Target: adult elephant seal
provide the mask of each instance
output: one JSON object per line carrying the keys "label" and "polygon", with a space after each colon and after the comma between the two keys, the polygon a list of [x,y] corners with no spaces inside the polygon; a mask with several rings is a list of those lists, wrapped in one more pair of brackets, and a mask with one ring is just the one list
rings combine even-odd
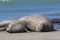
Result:
{"label": "adult elephant seal", "polygon": [[19,31],[17,32],[23,31],[21,32],[25,31],[29,32],[30,31],[41,32],[45,32],[54,30],[54,28],[52,24],[46,17],[39,14],[35,14],[33,15],[27,16],[19,19],[15,19],[17,20],[11,22],[6,30],[8,32],[16,32]]}

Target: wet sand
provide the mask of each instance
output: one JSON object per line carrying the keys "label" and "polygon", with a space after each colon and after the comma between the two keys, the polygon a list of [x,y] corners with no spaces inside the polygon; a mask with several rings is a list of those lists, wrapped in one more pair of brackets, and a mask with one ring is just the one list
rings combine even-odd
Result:
{"label": "wet sand", "polygon": [[0,32],[0,40],[60,40],[60,31],[55,31],[53,32],[36,32],[24,33],[10,33],[4,32]]}

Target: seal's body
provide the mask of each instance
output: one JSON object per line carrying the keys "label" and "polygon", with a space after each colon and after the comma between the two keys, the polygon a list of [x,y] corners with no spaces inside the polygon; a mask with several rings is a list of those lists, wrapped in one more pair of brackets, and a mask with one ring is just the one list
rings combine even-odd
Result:
{"label": "seal's body", "polygon": [[[16,19],[16,20],[11,22],[7,28],[6,31],[8,32],[14,32],[19,31],[20,33],[20,29],[22,31],[34,31],[38,32],[43,31],[43,32],[47,31],[51,31],[55,29],[54,28],[51,22],[44,16],[36,14],[29,16],[18,19]],[[16,25],[17,25],[17,26],[16,27]],[[12,30],[13,31],[11,31],[11,30]]]}

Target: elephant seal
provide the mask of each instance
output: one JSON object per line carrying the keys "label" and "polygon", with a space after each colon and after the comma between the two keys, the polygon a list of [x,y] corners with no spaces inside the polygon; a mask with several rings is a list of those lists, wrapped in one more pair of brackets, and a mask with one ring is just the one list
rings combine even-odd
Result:
{"label": "elephant seal", "polygon": [[27,31],[27,32],[31,31],[38,32],[42,32],[53,31],[54,29],[53,25],[52,24],[49,19],[42,15],[38,14],[34,14],[29,16],[28,16],[16,19],[16,20],[11,22],[7,28],[6,31],[9,32],[22,32]]}

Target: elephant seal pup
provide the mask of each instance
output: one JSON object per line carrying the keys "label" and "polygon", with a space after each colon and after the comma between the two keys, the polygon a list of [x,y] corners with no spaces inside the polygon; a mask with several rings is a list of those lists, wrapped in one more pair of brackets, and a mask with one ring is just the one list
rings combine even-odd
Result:
{"label": "elephant seal pup", "polygon": [[[41,32],[39,31],[43,32],[50,31],[54,30],[54,28],[52,24],[45,16],[37,14],[33,14],[35,15],[32,15],[18,19],[16,19],[16,20],[11,22],[6,30],[8,32],[16,32],[19,31],[17,32],[23,31],[21,32],[26,31],[30,31]],[[18,25],[18,23],[19,23],[19,24]],[[21,25],[21,23],[22,23],[22,24]],[[16,25],[17,25],[17,26],[16,27]]]}

